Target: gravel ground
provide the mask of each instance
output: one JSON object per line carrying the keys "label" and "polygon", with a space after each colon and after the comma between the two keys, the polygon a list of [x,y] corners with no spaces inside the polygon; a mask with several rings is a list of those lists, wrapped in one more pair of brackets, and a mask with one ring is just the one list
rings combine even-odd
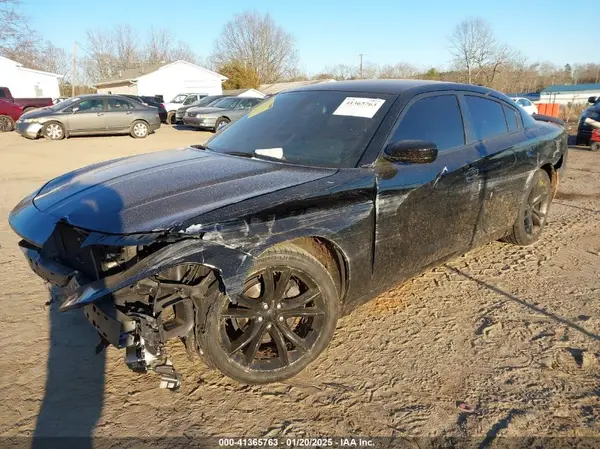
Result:
{"label": "gravel ground", "polygon": [[[276,436],[371,435],[375,436],[471,438],[485,447],[499,437],[600,437],[600,300],[600,154],[572,148],[567,170],[541,241],[523,249],[498,242],[486,245],[383,294],[340,321],[332,344],[312,366],[288,382],[259,387],[239,385],[199,363],[188,362],[179,343],[170,344],[171,355],[185,379],[179,392],[160,390],[156,376],[134,374],[122,362],[123,353],[111,348],[100,356],[93,353],[98,338],[80,312],[61,313],[45,305],[49,295],[42,281],[31,273],[17,247],[18,238],[8,227],[7,214],[20,199],[48,179],[77,167],[110,158],[203,142],[207,133],[164,127],[145,140],[117,137],[72,138],[62,142],[28,141],[13,133],[0,135],[0,303],[3,312],[0,341],[0,437],[33,435],[96,436]],[[457,406],[463,401],[471,408],[470,413]]]}

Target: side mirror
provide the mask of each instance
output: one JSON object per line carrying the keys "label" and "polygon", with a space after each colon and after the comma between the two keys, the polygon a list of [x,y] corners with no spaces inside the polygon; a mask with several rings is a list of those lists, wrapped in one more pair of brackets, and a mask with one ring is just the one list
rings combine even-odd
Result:
{"label": "side mirror", "polygon": [[399,162],[417,164],[431,163],[436,160],[438,152],[437,145],[433,142],[417,140],[400,140],[402,141],[392,142],[385,148],[384,153],[386,159],[392,162]]}
{"label": "side mirror", "polygon": [[598,99],[597,97],[593,96],[591,97],[589,97],[588,100],[589,103],[595,104]]}

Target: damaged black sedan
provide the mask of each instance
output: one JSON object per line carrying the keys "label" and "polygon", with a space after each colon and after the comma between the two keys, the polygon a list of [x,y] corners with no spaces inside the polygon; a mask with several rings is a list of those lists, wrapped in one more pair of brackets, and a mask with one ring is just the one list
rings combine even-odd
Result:
{"label": "damaged black sedan", "polygon": [[61,311],[80,308],[99,334],[102,346],[110,344],[126,349],[125,362],[135,370],[160,372],[164,387],[178,387],[179,377],[164,349],[167,339],[182,339],[190,357],[199,357],[228,376],[246,383],[269,383],[291,377],[311,363],[332,339],[338,318],[396,284],[476,246],[499,239],[518,245],[530,245],[539,238],[567,158],[567,135],[563,126],[521,112],[507,96],[483,87],[450,83],[387,80],[338,82],[310,86],[272,96],[201,146],[124,158],[85,167],[52,180],[20,202],[9,216],[11,226],[22,238],[20,246],[34,272],[61,290]]}

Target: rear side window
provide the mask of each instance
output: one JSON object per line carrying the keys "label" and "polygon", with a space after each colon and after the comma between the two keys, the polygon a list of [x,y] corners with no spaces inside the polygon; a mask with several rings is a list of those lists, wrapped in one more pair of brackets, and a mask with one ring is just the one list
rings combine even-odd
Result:
{"label": "rear side window", "polygon": [[5,89],[0,89],[0,98],[6,98],[6,94],[4,90]]}
{"label": "rear side window", "polygon": [[476,140],[486,140],[504,134],[508,132],[507,123],[503,111],[503,106],[498,102],[484,98],[475,96],[465,95],[465,100],[468,108],[471,121]]}
{"label": "rear side window", "polygon": [[504,106],[504,111],[509,132],[513,132],[517,130],[519,126],[518,124],[517,111],[511,108]]}
{"label": "rear side window", "polygon": [[129,102],[125,100],[117,98],[109,98],[108,101],[108,109],[114,111],[133,109],[133,105]]}
{"label": "rear side window", "polygon": [[411,105],[401,121],[394,134],[392,141],[407,140],[423,140],[435,143],[441,151],[465,145],[465,141],[463,120],[457,98],[453,95],[440,95],[421,99]]}

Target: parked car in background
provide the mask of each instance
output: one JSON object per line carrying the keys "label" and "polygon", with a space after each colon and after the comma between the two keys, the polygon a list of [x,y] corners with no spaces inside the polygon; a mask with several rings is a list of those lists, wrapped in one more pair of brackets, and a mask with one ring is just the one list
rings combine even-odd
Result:
{"label": "parked car in background", "polygon": [[22,136],[33,139],[42,136],[51,140],[59,140],[69,136],[103,134],[129,134],[135,138],[144,138],[160,127],[160,120],[157,109],[118,95],[102,95],[93,94],[74,97],[50,107],[24,113],[16,123],[17,130]]}
{"label": "parked car in background", "polygon": [[176,111],[181,107],[190,105],[196,101],[207,96],[207,94],[189,93],[184,93],[176,95],[170,102],[164,104],[166,110],[168,114],[167,119],[167,124],[174,124],[175,122]]}
{"label": "parked car in background", "polygon": [[212,96],[207,96],[189,105],[183,106],[178,109],[176,113],[175,119],[175,123],[179,123],[183,122],[183,118],[188,109],[195,107],[206,107],[220,99],[225,97],[227,95],[210,95]]}
{"label": "parked car in background", "polygon": [[82,168],[52,180],[22,200],[9,215],[10,226],[22,239],[19,245],[33,271],[62,292],[61,311],[81,309],[105,342],[126,350],[125,362],[136,371],[157,370],[168,387],[177,388],[180,377],[167,357],[165,342],[170,339],[182,339],[188,354],[205,358],[208,365],[245,384],[276,383],[299,373],[318,357],[333,337],[338,319],[379,294],[435,265],[497,239],[520,246],[532,245],[542,235],[559,180],[566,165],[568,138],[566,128],[532,118],[507,97],[491,89],[471,85],[413,80],[367,80],[317,84],[277,94],[199,146],[151,153]]}
{"label": "parked car in background", "polygon": [[594,97],[589,97],[588,102],[592,104],[583,112],[579,120],[576,141],[576,145],[590,145],[590,140],[595,129],[600,129],[600,98]]}
{"label": "parked car in background", "polygon": [[261,98],[225,97],[206,107],[200,108],[189,108],[183,119],[184,124],[202,129],[207,129],[216,132],[245,115],[251,108],[265,100]]}
{"label": "parked car in background", "polygon": [[53,100],[50,98],[14,98],[9,88],[7,87],[0,87],[0,100],[9,101],[7,102],[18,104],[23,110],[23,112],[27,112],[33,109],[46,107],[53,105]]}
{"label": "parked car in background", "polygon": [[512,100],[524,109],[527,113],[531,115],[536,114],[538,113],[538,109],[536,105],[530,100],[528,98],[520,97],[511,97]]}
{"label": "parked car in background", "polygon": [[156,97],[142,96],[133,95],[129,94],[119,94],[125,97],[139,102],[145,105],[157,108],[160,119],[162,123],[166,123],[167,117],[167,112],[165,108],[163,103],[159,101]]}
{"label": "parked car in background", "polygon": [[15,129],[15,123],[23,113],[22,107],[17,104],[2,100],[0,100],[0,132],[6,132],[11,131]]}

